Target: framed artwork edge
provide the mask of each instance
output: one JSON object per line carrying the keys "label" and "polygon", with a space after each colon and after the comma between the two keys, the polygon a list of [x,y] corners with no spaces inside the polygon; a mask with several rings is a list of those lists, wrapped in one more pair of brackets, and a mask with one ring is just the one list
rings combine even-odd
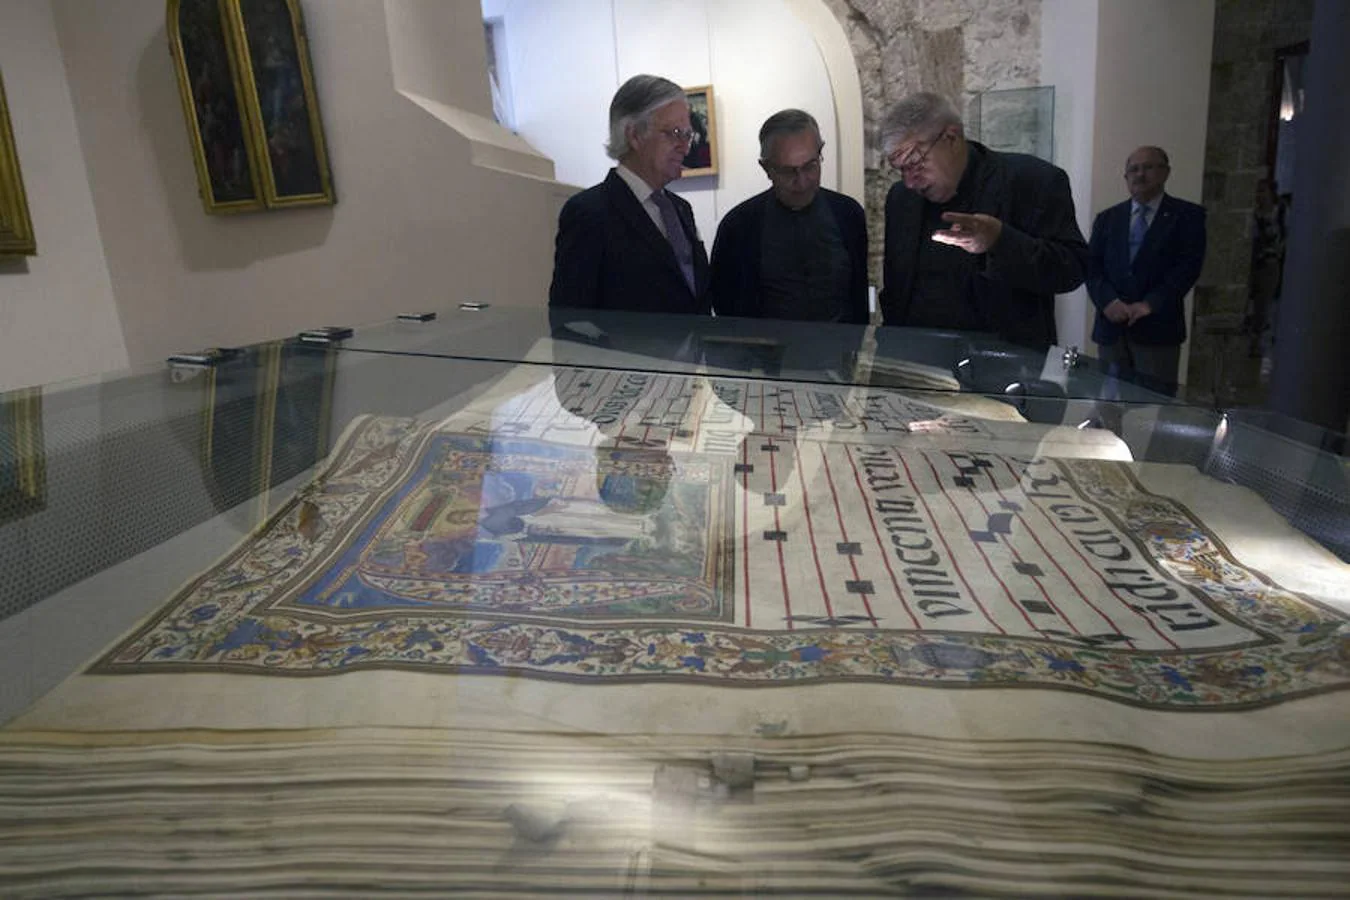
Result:
{"label": "framed artwork edge", "polygon": [[287,8],[314,150],[314,158],[322,189],[319,193],[283,195],[277,193],[258,96],[240,0],[218,0],[222,34],[239,116],[253,196],[249,199],[216,201],[207,162],[191,77],[187,69],[179,20],[184,0],[166,0],[166,31],[188,132],[200,197],[205,211],[212,215],[230,215],[281,208],[334,205],[336,200],[314,82],[306,29],[299,0],[282,0]]}
{"label": "framed artwork edge", "polygon": [[33,228],[6,99],[2,73],[0,73],[0,257],[37,255],[36,239]]}
{"label": "framed artwork edge", "polygon": [[266,129],[260,112],[261,104],[247,38],[247,29],[240,0],[222,0],[228,8],[230,21],[228,38],[238,47],[238,61],[245,64],[240,72],[248,100],[243,104],[257,159],[264,204],[269,208],[332,205],[336,202],[315,86],[307,33],[299,0],[282,0],[287,7],[308,122],[321,189],[318,193],[281,195],[277,192],[276,181],[267,147]]}
{"label": "framed artwork edge", "polygon": [[717,175],[719,171],[716,118],[714,96],[714,87],[710,84],[683,87],[686,98],[701,94],[706,96],[707,116],[707,139],[711,164],[705,167],[684,169],[681,174],[682,178]]}
{"label": "framed artwork edge", "polygon": [[46,508],[47,481],[41,388],[26,388],[10,392],[0,402],[0,435],[8,434],[7,444],[13,447],[13,457],[0,459],[0,523],[15,520]]}
{"label": "framed artwork edge", "polygon": [[[263,210],[265,206],[257,176],[256,147],[253,141],[246,137],[243,143],[248,157],[248,165],[253,197],[249,199],[222,201],[216,200],[206,159],[206,150],[202,139],[201,124],[193,97],[193,85],[187,69],[179,17],[184,0],[169,0],[166,4],[166,32],[188,133],[198,185],[198,194],[206,213],[214,215],[228,215]],[[223,12],[221,25],[227,48],[226,56],[237,103],[242,95],[242,84],[226,18]]]}

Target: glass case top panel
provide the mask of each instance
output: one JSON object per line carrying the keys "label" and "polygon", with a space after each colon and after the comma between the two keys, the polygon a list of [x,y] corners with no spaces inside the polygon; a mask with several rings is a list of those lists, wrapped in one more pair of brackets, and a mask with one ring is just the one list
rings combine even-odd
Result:
{"label": "glass case top panel", "polygon": [[427,321],[399,320],[362,327],[338,346],[347,349],[512,362],[575,365],[655,372],[724,374],[776,380],[883,386],[954,392],[1001,393],[1042,398],[1099,398],[1121,403],[1176,404],[1176,399],[1103,374],[1097,362],[1073,348],[1053,348],[1044,354],[982,333],[722,317],[704,317],[574,309],[464,306],[446,311]]}
{"label": "glass case top panel", "polygon": [[[961,865],[983,867],[995,838],[1023,857],[1053,816],[1062,833],[1096,831],[1109,852],[1133,840],[1129,871],[1161,884],[1180,832],[1222,851],[1202,882],[1188,842],[1188,882],[1216,895],[1253,885],[1230,876],[1234,840],[1264,862],[1272,815],[1320,878],[1344,855],[1325,835],[1344,781],[1350,568],[1331,552],[1346,533],[1345,459],[1311,438],[1193,407],[609,367],[485,360],[289,343],[253,347],[213,367],[144,373],[131,383],[7,396],[0,484],[16,486],[14,517],[0,524],[0,598],[32,603],[0,617],[0,796],[15,825],[0,858],[47,894],[105,894],[107,879],[147,875],[97,862],[132,840],[152,840],[172,860],[200,851],[200,820],[239,829],[201,876],[212,887],[257,845],[259,808],[304,825],[326,808],[343,817],[344,853],[435,850],[435,891],[492,872],[506,891],[565,882],[594,897],[632,867],[629,852],[690,848],[649,864],[651,892],[697,896],[700,866],[798,868],[754,889],[832,896],[893,894],[855,848],[895,832],[897,784],[904,804],[990,832]],[[1127,884],[1115,870],[1098,879],[1040,875],[1037,893],[1087,894]],[[1193,814],[1160,837],[1131,818],[1158,798]],[[1282,867],[1255,892],[1284,897],[1294,883]],[[426,836],[427,822],[454,830],[454,854]],[[331,871],[332,836],[323,835],[315,871]],[[1250,821],[1213,820],[1221,797]],[[159,817],[146,825],[125,810],[143,803]],[[932,872],[950,872],[953,851],[944,845]],[[902,832],[896,853],[929,845]],[[37,816],[86,823],[75,834]],[[981,886],[1011,879],[994,865]],[[745,884],[711,881],[720,896]]]}

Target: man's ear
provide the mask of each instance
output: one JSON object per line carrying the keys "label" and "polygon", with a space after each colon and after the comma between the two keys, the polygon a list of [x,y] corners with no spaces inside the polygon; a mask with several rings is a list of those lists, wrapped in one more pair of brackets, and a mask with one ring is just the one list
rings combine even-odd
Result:
{"label": "man's ear", "polygon": [[764,159],[759,159],[758,163],[762,170],[765,172],[766,176],[772,177],[770,168],[770,164]]}

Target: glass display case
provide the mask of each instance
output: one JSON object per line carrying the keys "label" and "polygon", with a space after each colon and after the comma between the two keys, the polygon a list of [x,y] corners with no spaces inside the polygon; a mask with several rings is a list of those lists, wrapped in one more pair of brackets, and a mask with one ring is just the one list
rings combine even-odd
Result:
{"label": "glass display case", "polygon": [[1052,85],[1032,87],[991,90],[978,93],[971,101],[968,113],[969,127],[974,138],[995,150],[1032,154],[1052,163],[1055,159],[1054,151],[1055,89]]}
{"label": "glass display case", "polygon": [[465,305],[426,318],[374,323],[341,340],[289,339],[0,398],[0,895],[17,896],[140,894],[723,895],[1330,895],[1347,883],[1350,824],[1350,472],[1343,437],[1263,413],[1201,409],[1106,377],[1073,347],[1038,354],[977,334]]}

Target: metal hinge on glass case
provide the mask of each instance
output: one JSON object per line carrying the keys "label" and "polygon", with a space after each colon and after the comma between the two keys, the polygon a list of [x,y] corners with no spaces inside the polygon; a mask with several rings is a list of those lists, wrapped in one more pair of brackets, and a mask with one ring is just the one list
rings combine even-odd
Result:
{"label": "metal hinge on glass case", "polygon": [[1070,347],[1065,350],[1062,356],[1063,368],[1067,370],[1075,368],[1079,365],[1080,353],[1079,349],[1076,345]]}
{"label": "metal hinge on glass case", "polygon": [[308,329],[299,333],[298,338],[301,342],[327,344],[343,340],[352,336],[354,332],[352,328],[343,326],[325,326],[318,328]]}
{"label": "metal hinge on glass case", "polygon": [[237,357],[241,351],[236,348],[207,348],[193,352],[175,353],[168,356],[166,360],[170,366],[181,367],[207,368],[216,366]]}

